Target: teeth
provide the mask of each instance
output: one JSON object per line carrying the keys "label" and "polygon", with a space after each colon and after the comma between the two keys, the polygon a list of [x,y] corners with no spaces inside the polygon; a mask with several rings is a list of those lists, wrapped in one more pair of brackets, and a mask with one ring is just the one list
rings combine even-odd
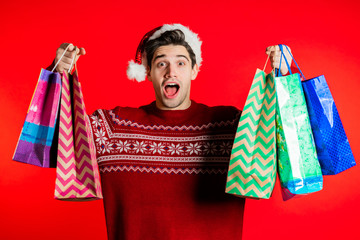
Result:
{"label": "teeth", "polygon": [[168,83],[170,84],[166,84],[166,86],[174,87],[175,86],[179,86],[175,83]]}

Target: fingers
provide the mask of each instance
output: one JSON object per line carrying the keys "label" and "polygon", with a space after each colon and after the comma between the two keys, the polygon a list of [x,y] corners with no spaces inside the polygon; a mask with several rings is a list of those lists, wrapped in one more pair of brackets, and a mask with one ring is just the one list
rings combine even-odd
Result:
{"label": "fingers", "polygon": [[59,48],[66,49],[68,45],[72,44],[71,45],[73,44],[69,43],[62,43]]}
{"label": "fingers", "polygon": [[277,45],[273,45],[275,46],[270,46],[266,48],[266,54],[268,55],[272,52],[276,52],[280,50],[279,46]]}
{"label": "fingers", "polygon": [[81,55],[85,55],[86,53],[85,49],[83,48],[79,48],[70,43],[62,43],[56,52],[55,63],[58,63],[56,67],[56,71],[62,73],[63,71],[67,71],[69,70],[74,58],[74,64],[75,64]]}
{"label": "fingers", "polygon": [[80,48],[80,55],[85,55],[86,53],[85,49],[84,48]]}
{"label": "fingers", "polygon": [[[272,69],[273,68],[275,68],[279,69],[280,65],[281,53],[279,45],[274,45],[266,48],[266,54],[269,55],[270,60]],[[283,75],[286,74],[287,74],[288,70],[285,59],[285,57],[290,67],[292,59],[290,54],[289,52],[291,52],[290,48],[285,45],[283,45],[283,52],[284,54],[282,58],[281,64],[281,68],[280,70]],[[289,49],[290,50],[288,51],[287,49]]]}

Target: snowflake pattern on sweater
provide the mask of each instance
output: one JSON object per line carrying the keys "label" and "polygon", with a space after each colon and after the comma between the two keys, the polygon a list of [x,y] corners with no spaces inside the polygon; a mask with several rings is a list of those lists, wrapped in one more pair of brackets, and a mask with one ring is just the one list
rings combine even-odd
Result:
{"label": "snowflake pattern on sweater", "polygon": [[230,157],[232,145],[240,115],[240,111],[233,107],[210,107],[192,102],[190,109],[166,111],[157,109],[155,103],[138,108],[118,107],[111,110],[97,110],[87,119],[91,125],[94,145],[96,150],[101,179],[108,237],[111,240],[140,240],[144,239],[169,240],[215,240],[223,238],[236,239],[241,239],[244,207],[244,200],[225,193],[226,174]]}
{"label": "snowflake pattern on sweater", "polygon": [[[141,123],[131,118],[126,109],[120,108],[116,108],[112,110],[98,110],[93,114],[88,119],[92,127],[94,142],[96,148],[99,166],[101,172],[120,171],[143,171],[142,167],[153,167],[148,171],[155,172],[170,172],[178,174],[185,172],[188,174],[209,173],[217,173],[224,174],[231,152],[236,126],[240,115],[240,111],[230,116],[233,118],[217,120],[206,122],[199,122],[199,124],[173,125],[167,125],[160,121],[157,124],[152,122]],[[175,169],[188,169],[185,171],[179,171]],[[165,167],[168,171],[161,171]],[[200,104],[194,103],[197,107]],[[234,112],[233,107],[230,111]]]}

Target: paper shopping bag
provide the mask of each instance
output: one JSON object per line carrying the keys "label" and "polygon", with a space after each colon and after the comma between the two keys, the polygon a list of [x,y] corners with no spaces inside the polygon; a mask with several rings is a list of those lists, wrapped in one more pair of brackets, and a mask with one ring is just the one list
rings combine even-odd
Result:
{"label": "paper shopping bag", "polygon": [[324,76],[323,75],[302,82],[310,118],[311,126],[313,131],[317,152],[323,175],[334,175],[343,171],[356,165],[354,157],[351,150],[349,142],[344,129],[333,98]]}
{"label": "paper shopping bag", "polygon": [[57,136],[54,138],[58,113],[61,89],[61,77],[59,73],[55,73],[42,68],[27,114],[13,158],[13,160],[38,166],[47,168],[56,166],[56,152],[57,142],[53,143]]}
{"label": "paper shopping bag", "polygon": [[62,77],[63,83],[63,89],[61,97],[61,101],[59,134],[58,157],[57,171],[55,193],[55,198],[63,200],[93,200],[102,198],[99,172],[96,158],[94,145],[90,133],[90,128],[89,124],[86,120],[86,113],[80,84],[78,80],[77,71],[72,75],[64,72]]}
{"label": "paper shopping bag", "polygon": [[226,186],[226,192],[232,194],[244,197],[257,198],[270,198],[275,183],[276,175],[276,154],[275,131],[275,112],[276,102],[273,73],[265,76],[264,71],[257,69],[253,82],[242,113],[238,126],[234,142],[230,161]]}

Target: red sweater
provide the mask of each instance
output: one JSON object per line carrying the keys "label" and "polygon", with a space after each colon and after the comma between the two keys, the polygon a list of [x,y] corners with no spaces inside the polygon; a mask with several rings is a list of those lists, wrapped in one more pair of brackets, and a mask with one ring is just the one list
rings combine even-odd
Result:
{"label": "red sweater", "polygon": [[182,240],[241,239],[244,206],[245,200],[225,193],[226,174],[233,141],[240,115],[239,111],[233,107],[209,107],[192,101],[191,107],[185,110],[175,110],[167,111],[158,109],[154,103],[139,108],[117,107],[112,110],[97,110],[90,117],[100,170],[108,235],[109,239],[134,240]]}

